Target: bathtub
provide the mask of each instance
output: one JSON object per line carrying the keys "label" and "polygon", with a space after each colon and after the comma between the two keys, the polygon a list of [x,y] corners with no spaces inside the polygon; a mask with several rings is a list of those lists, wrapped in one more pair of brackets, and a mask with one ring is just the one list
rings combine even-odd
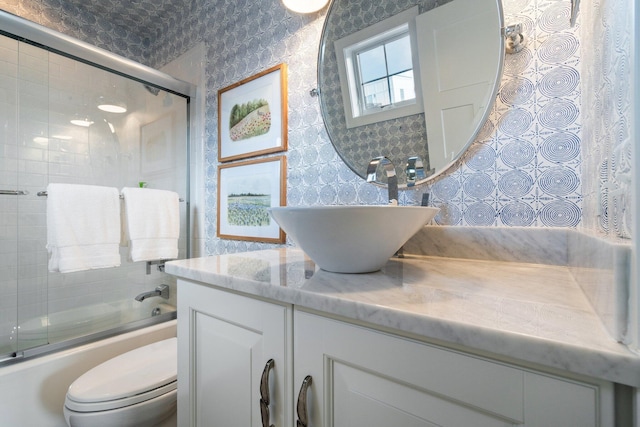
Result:
{"label": "bathtub", "polygon": [[177,319],[165,322],[65,350],[6,366],[0,368],[0,418],[2,425],[13,426],[66,427],[62,410],[67,389],[74,380],[89,369],[117,355],[138,347],[175,336]]}
{"label": "bathtub", "polygon": [[9,342],[5,338],[4,342],[20,343],[20,348],[25,349],[45,345],[49,343],[59,343],[63,341],[104,331],[154,316],[175,311],[175,307],[170,305],[156,302],[158,300],[148,300],[141,303],[131,299],[108,303],[102,303],[78,307],[23,321],[18,327],[13,327],[10,333]]}

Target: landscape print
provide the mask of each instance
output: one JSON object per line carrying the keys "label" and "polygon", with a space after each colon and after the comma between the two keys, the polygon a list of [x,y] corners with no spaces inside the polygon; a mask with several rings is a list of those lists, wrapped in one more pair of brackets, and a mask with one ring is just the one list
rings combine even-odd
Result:
{"label": "landscape print", "polygon": [[218,91],[218,159],[220,163],[279,152],[287,150],[287,66],[283,63],[242,80]]}
{"label": "landscape print", "polygon": [[218,237],[232,239],[277,243],[284,243],[286,238],[284,233],[270,215],[270,208],[274,206],[284,206],[286,202],[286,156],[279,156],[218,165],[218,169],[217,232]]}
{"label": "landscape print", "polygon": [[271,223],[270,216],[267,209],[271,206],[271,196],[270,191],[271,185],[267,177],[263,176],[258,176],[254,178],[246,177],[229,180],[229,192],[227,198],[227,220],[228,224],[233,226],[256,227],[268,227]]}
{"label": "landscape print", "polygon": [[230,139],[234,142],[247,139],[268,133],[271,127],[271,113],[268,101],[264,99],[256,99],[243,104],[235,104],[231,109],[229,121],[229,133]]}

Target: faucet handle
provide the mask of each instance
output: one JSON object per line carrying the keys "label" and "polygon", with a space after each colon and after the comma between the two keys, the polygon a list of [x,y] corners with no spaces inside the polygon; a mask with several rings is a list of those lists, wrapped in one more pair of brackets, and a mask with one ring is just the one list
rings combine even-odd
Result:
{"label": "faucet handle", "polygon": [[367,170],[367,182],[377,182],[377,170],[380,165],[384,168],[387,179],[387,184],[389,195],[389,204],[394,205],[398,205],[398,186],[395,168],[390,159],[385,156],[381,156],[374,158],[369,162]]}
{"label": "faucet handle", "polygon": [[170,288],[169,286],[165,284],[160,284],[162,285],[157,286],[155,290],[159,292],[159,296],[164,299],[169,299],[170,295]]}
{"label": "faucet handle", "polygon": [[425,179],[426,175],[424,169],[423,162],[420,156],[415,156],[409,158],[406,165],[407,187],[415,186],[416,182],[419,180]]}
{"label": "faucet handle", "polygon": [[377,170],[382,161],[387,157],[384,156],[381,156],[373,158],[369,163],[366,171],[367,176],[366,181],[369,182],[373,182],[377,181]]}
{"label": "faucet handle", "polygon": [[387,178],[396,178],[396,173],[393,164],[389,158],[385,156],[380,156],[372,159],[369,163],[367,169],[367,175],[366,182],[375,182],[377,179],[377,170],[380,165],[382,165],[385,171]]}

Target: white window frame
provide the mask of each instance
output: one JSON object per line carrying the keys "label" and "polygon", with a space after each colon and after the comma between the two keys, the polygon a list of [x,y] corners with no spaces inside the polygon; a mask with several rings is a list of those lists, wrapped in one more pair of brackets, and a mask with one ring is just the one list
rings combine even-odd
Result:
{"label": "white window frame", "polygon": [[[421,113],[424,111],[422,97],[416,35],[415,18],[419,13],[418,5],[394,16],[352,34],[334,42],[347,128],[351,128]],[[408,31],[411,45],[414,81],[416,97],[410,100],[392,104],[383,108],[365,109],[362,96],[357,59],[358,53],[376,46],[385,44]]]}

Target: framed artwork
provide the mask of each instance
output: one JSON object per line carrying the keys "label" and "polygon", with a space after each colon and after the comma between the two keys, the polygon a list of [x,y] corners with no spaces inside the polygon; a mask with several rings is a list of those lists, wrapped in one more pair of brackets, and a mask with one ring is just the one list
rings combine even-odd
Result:
{"label": "framed artwork", "polygon": [[173,114],[168,114],[150,123],[141,126],[140,159],[140,168],[142,175],[160,174],[173,169],[175,158],[174,152],[173,121]]}
{"label": "framed artwork", "polygon": [[218,161],[223,162],[283,151],[287,151],[287,66],[283,63],[222,89],[218,93]]}
{"label": "framed artwork", "polygon": [[217,226],[217,236],[224,239],[246,240],[273,243],[285,243],[285,235],[268,211],[271,206],[284,206],[286,202],[286,156],[273,157],[220,165],[218,169]]}

